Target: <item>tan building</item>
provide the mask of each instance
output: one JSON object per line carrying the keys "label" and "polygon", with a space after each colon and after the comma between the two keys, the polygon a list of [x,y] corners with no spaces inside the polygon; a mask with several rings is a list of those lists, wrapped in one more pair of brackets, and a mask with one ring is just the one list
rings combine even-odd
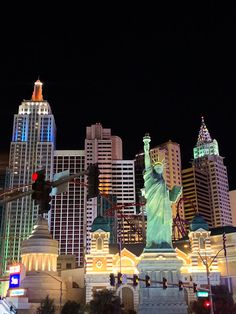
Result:
{"label": "tan building", "polygon": [[[150,151],[150,155],[153,160],[164,160],[165,162],[165,166],[163,175],[166,181],[167,185],[170,191],[175,185],[180,186],[182,186],[181,167],[181,160],[180,145],[177,143],[170,140],[169,141],[157,146],[157,147],[151,149]],[[179,203],[179,209],[178,207],[180,217],[184,220],[184,214],[183,205]],[[177,213],[177,209],[176,205],[173,205],[173,217],[175,217]]]}
{"label": "tan building", "polygon": [[236,190],[233,190],[229,192],[230,201],[231,209],[232,214],[233,226],[236,226]]}

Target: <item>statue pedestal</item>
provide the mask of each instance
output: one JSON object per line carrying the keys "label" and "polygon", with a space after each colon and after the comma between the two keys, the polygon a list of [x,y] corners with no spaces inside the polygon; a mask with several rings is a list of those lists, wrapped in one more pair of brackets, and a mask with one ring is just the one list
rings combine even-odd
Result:
{"label": "statue pedestal", "polygon": [[[149,276],[151,280],[151,286],[147,288],[144,281],[140,281],[140,287],[139,304],[138,313],[142,314],[146,313],[151,314],[172,314],[170,313],[179,314],[187,314],[187,304],[184,297],[184,290],[180,291],[178,287],[180,268],[182,265],[182,260],[177,259],[177,255],[174,249],[145,249],[141,257],[141,260],[138,265],[139,275],[140,279],[145,279],[145,275]],[[162,280],[164,276],[167,280],[168,289],[163,289]],[[177,285],[173,286],[169,283],[174,283]],[[158,281],[161,283],[156,283],[152,281]]]}

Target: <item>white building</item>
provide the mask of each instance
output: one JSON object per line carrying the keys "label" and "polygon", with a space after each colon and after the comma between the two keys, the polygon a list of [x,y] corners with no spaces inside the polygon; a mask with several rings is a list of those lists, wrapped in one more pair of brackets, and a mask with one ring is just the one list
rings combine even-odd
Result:
{"label": "white building", "polygon": [[[86,231],[85,218],[85,193],[84,176],[81,176],[70,182],[68,182],[68,192],[59,194],[53,199],[51,213],[51,232],[54,239],[58,240],[59,244],[59,254],[62,255],[68,254],[69,255],[75,255],[78,267],[83,265],[84,257],[85,229]],[[59,173],[63,171],[69,170],[69,175],[70,175],[84,171],[85,158],[85,154],[84,150],[56,150],[54,156],[54,173]]]}
{"label": "white building", "polygon": [[[54,118],[49,103],[43,99],[42,90],[42,84],[38,79],[34,85],[34,89],[31,100],[23,100],[19,107],[18,114],[14,114],[14,119],[12,139],[10,146],[9,165],[8,189],[12,189],[19,187],[26,186],[32,183],[32,173],[40,169],[45,168],[46,172],[46,179],[52,180],[53,168],[53,158],[55,146],[55,140],[56,128]],[[7,262],[15,261],[19,261],[20,257],[20,249],[21,241],[31,234],[32,229],[37,217],[38,210],[38,206],[34,206],[31,196],[27,196],[16,200],[6,205],[6,214],[4,220],[5,224],[4,229],[4,259],[3,261],[5,270]],[[24,191],[27,191],[27,187],[25,187]]]}

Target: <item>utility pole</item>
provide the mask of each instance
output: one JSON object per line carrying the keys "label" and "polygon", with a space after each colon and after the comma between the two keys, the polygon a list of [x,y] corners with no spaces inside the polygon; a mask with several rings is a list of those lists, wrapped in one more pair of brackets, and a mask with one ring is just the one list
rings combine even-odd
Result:
{"label": "utility pole", "polygon": [[226,237],[226,233],[224,232],[222,236],[223,236],[223,244],[224,254],[226,262],[227,279],[227,282],[229,293],[231,293],[231,288],[229,274],[228,264],[228,260],[226,246],[226,241],[227,241]]}

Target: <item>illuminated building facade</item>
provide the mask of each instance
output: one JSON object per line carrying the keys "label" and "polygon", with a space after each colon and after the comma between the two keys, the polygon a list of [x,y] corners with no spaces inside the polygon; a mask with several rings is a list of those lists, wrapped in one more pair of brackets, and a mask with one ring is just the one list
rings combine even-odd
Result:
{"label": "illuminated building facade", "polygon": [[190,168],[184,169],[182,173],[183,193],[184,199],[185,219],[190,222],[193,218],[197,212],[201,214],[209,225],[212,226],[211,217],[211,211],[209,199],[210,199],[210,195],[208,183],[208,177],[206,172],[194,166]]}
{"label": "illuminated building facade", "polygon": [[[121,235],[121,239],[122,243],[130,243],[130,235],[136,233],[131,228],[130,223],[132,222],[132,218],[136,213],[136,204],[135,187],[134,160],[114,160],[112,163],[112,193],[116,196],[116,200],[118,207],[119,211],[115,210],[113,215],[117,214],[119,218],[117,219],[118,225],[120,229]],[[124,207],[120,207],[121,204]]]}
{"label": "illuminated building facade", "polygon": [[[6,174],[7,163],[8,159],[7,156],[3,156],[5,157],[0,160],[0,193],[1,195],[4,191],[6,183],[5,184]],[[2,251],[4,240],[3,241],[4,237],[3,231],[4,223],[5,207],[2,203],[0,206],[0,253],[2,257]],[[2,259],[0,259],[0,275],[2,272]]]}
{"label": "illuminated building facade", "polygon": [[[232,218],[230,202],[227,169],[223,161],[224,158],[220,156],[217,141],[212,139],[203,119],[203,117],[198,137],[197,143],[193,150],[194,156],[192,164],[195,170],[191,173],[196,173],[196,169],[200,170],[197,173],[204,172],[207,179],[208,187],[200,189],[200,183],[206,180],[202,179],[204,175],[201,176],[201,182],[199,174],[195,184],[198,184],[198,190],[195,186],[195,193],[199,194],[197,195],[198,203],[194,204],[208,222],[210,227],[215,227],[232,225]],[[184,173],[189,172],[186,169]],[[209,207],[210,211],[207,213]]]}
{"label": "illuminated building facade", "polygon": [[[69,255],[75,255],[77,266],[83,266],[84,257],[85,225],[85,196],[84,175],[71,182],[68,182],[68,191],[65,193],[60,193],[52,200],[51,219],[51,232],[54,239],[58,240],[59,246],[59,254],[62,255],[68,254]],[[69,170],[69,175],[70,175],[84,171],[85,157],[85,152],[82,150],[56,150],[54,154],[54,173],[59,173],[63,171]]]}
{"label": "illuminated building facade", "polygon": [[[27,185],[32,183],[32,173],[40,169],[45,168],[46,172],[46,178],[51,180],[53,172],[53,158],[55,146],[55,140],[56,128],[54,118],[49,103],[43,99],[42,90],[42,84],[38,79],[34,85],[34,89],[31,100],[24,100],[19,107],[18,113],[14,117],[12,140],[10,145],[9,166],[9,176],[7,179],[8,184],[7,188],[12,189],[18,187],[26,186],[24,190],[27,191]],[[31,196],[27,196],[7,204],[4,220],[4,239],[5,237],[3,257],[4,256],[5,269],[7,262],[13,261],[19,261],[20,257],[20,249],[21,241],[27,237],[31,232],[37,217],[38,210],[38,206],[34,206]]]}
{"label": "illuminated building facade", "polygon": [[229,192],[230,198],[231,209],[232,211],[233,226],[236,226],[236,190],[233,190]]}
{"label": "illuminated building facade", "polygon": [[[212,266],[209,268],[211,285],[230,284],[234,299],[236,298],[236,282],[234,281],[235,271],[235,263],[236,231],[236,227],[221,227],[210,229],[208,224],[201,215],[196,214],[191,221],[188,236],[173,243],[177,256],[183,263],[181,270],[181,280],[185,288],[188,304],[189,305],[191,301],[196,300],[196,295],[193,291],[193,283],[197,284],[198,289],[208,289],[206,265],[202,262],[205,261]],[[139,289],[140,281],[135,287],[133,283],[133,275],[137,273],[139,278],[138,264],[142,258],[144,246],[142,243],[134,244],[123,244],[120,252],[117,245],[109,245],[109,238],[110,234],[109,227],[104,217],[97,217],[92,225],[91,234],[92,241],[90,254],[86,254],[85,274],[86,296],[86,302],[90,301],[94,292],[106,288],[115,290],[117,295],[121,297],[125,310],[137,310],[139,302]],[[222,248],[222,233],[226,232],[227,243],[230,247],[227,249],[229,278],[227,274],[226,260]],[[113,273],[115,277],[115,282],[114,286],[110,285],[110,273]],[[122,284],[117,284],[117,275],[120,271],[122,275]],[[160,287],[162,287],[162,281],[160,272],[156,272],[156,281],[160,280]],[[172,282],[173,278],[168,278],[168,285],[167,289],[171,289],[171,283],[178,285],[178,282]],[[168,269],[168,263],[163,260],[163,267],[162,274]],[[151,287],[157,283],[150,283]]]}
{"label": "illuminated building facade", "polygon": [[[135,203],[134,165],[133,161],[123,161],[122,140],[117,136],[111,135],[111,129],[103,128],[100,123],[97,123],[86,128],[85,151],[85,169],[89,164],[98,163],[100,172],[99,181],[100,179],[100,191],[104,199],[110,195],[116,196],[116,204],[131,203]],[[87,252],[89,251],[90,245],[90,230],[92,223],[97,215],[97,210],[98,206],[97,202],[97,198],[93,198],[87,201],[86,206],[86,210],[87,242]],[[129,206],[124,209],[124,213],[135,213],[135,206]]]}

